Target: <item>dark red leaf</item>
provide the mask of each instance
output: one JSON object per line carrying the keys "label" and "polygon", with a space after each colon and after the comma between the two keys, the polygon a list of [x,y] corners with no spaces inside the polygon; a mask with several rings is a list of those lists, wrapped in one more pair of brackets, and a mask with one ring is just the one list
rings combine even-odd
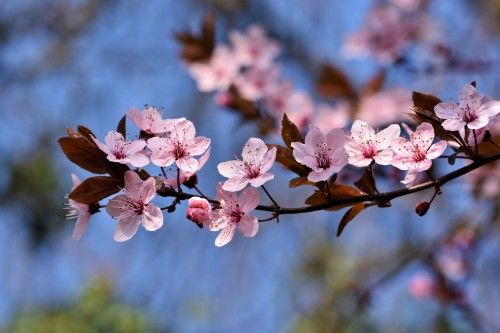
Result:
{"label": "dark red leaf", "polygon": [[291,143],[294,142],[299,142],[304,143],[304,140],[297,126],[292,122],[291,122],[286,114],[284,114],[282,120],[282,127],[281,132],[283,140],[287,147],[291,149]]}
{"label": "dark red leaf", "polygon": [[88,171],[99,174],[103,174],[108,172],[108,161],[104,152],[102,152],[94,143],[83,137],[64,137],[57,140],[63,152],[68,158],[69,160]]}
{"label": "dark red leaf", "polygon": [[194,33],[189,31],[174,33],[174,35],[177,40],[182,46],[180,57],[187,62],[200,62],[207,61],[210,59],[214,49],[215,43],[215,17],[208,13],[204,18],[199,33]]}
{"label": "dark red leaf", "polygon": [[339,237],[348,223],[354,219],[358,214],[366,208],[366,205],[363,203],[358,203],[352,207],[345,213],[340,222],[337,231],[337,237]]}
{"label": "dark red leaf", "polygon": [[386,70],[382,70],[378,72],[371,78],[366,82],[362,90],[362,94],[365,95],[370,95],[379,92],[382,88],[384,84],[386,76]]}
{"label": "dark red leaf", "polygon": [[351,83],[347,77],[342,70],[330,64],[323,64],[320,69],[320,73],[316,84],[316,88],[319,94],[325,97],[329,97],[333,98],[337,97],[341,97],[353,99],[357,99],[357,94]]}
{"label": "dark red leaf", "polygon": [[120,120],[117,126],[117,132],[123,135],[124,138],[126,138],[126,116],[123,116]]}
{"label": "dark red leaf", "polygon": [[269,149],[276,147],[277,151],[276,157],[276,161],[281,164],[288,169],[293,172],[300,176],[307,176],[311,170],[307,167],[297,162],[294,158],[292,152],[289,148],[274,144],[267,144]]}
{"label": "dark red leaf", "polygon": [[378,192],[376,187],[375,180],[373,174],[368,167],[364,172],[360,179],[355,182],[354,184],[357,188],[366,193],[370,194],[374,194]]}
{"label": "dark red leaf", "polygon": [[70,193],[69,198],[77,202],[88,204],[98,202],[103,199],[111,195],[120,191],[123,186],[123,179],[113,178],[115,177],[98,176],[94,176],[86,179],[77,187]]}

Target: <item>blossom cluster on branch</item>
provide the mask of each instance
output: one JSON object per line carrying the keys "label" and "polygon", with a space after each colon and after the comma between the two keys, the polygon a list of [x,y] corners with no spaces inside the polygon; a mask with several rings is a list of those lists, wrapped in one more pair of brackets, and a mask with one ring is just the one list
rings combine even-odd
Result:
{"label": "blossom cluster on branch", "polygon": [[[278,219],[280,215],[350,207],[340,222],[338,233],[361,211],[371,206],[388,207],[391,199],[427,188],[417,184],[422,173],[429,171],[435,159],[441,156],[449,146],[452,151],[450,157],[470,159],[472,164],[439,179],[431,178],[435,192],[430,202],[417,204],[416,212],[423,216],[445,182],[498,159],[500,153],[482,157],[479,151],[480,143],[497,147],[488,126],[496,121],[500,108],[500,101],[494,101],[479,95],[474,84],[463,87],[459,103],[441,101],[435,96],[418,93],[413,94],[412,116],[417,126],[415,130],[403,124],[409,138],[401,137],[401,126],[394,123],[378,132],[365,122],[356,119],[348,133],[339,127],[323,133],[317,126],[310,125],[305,134],[284,114],[282,120],[282,137],[285,145],[271,145],[256,137],[250,138],[242,149],[241,158],[219,163],[218,172],[227,179],[216,185],[216,198],[207,197],[197,186],[197,174],[209,158],[211,138],[197,136],[194,124],[185,118],[163,119],[158,109],[147,105],[141,112],[133,108],[120,121],[116,130],[107,132],[103,143],[87,127],[79,126],[76,131],[68,129],[68,135],[58,140],[62,150],[71,161],[90,172],[109,175],[89,177],[82,182],[74,175],[74,187],[69,195],[70,216],[77,217],[74,238],[80,238],[92,215],[105,207],[109,215],[118,221],[114,237],[116,241],[125,241],[134,236],[141,224],[148,232],[162,228],[164,213],[172,213],[183,200],[188,200],[186,216],[198,226],[219,233],[215,241],[216,247],[230,243],[237,229],[245,238],[257,235],[260,222]],[[275,178],[272,168],[276,161],[298,176],[290,181],[290,188],[306,185],[313,186],[317,189],[306,201],[306,208],[282,208],[263,185]],[[377,189],[374,168],[376,164],[383,166],[392,166],[408,172],[402,182],[408,186],[407,190],[381,193]],[[353,187],[338,182],[337,177],[349,165],[366,170]],[[126,126],[127,117],[138,127],[137,136],[127,135]],[[171,197],[175,200],[169,205],[162,207],[152,202],[157,197]],[[255,209],[271,212],[270,218],[259,220],[252,214]],[[271,206],[260,205],[259,187],[272,202]],[[159,168],[158,176],[151,175],[145,168],[149,165]],[[100,201],[120,191],[124,192],[113,197],[103,206]],[[195,190],[196,194],[186,193],[185,188]],[[485,132],[478,138],[479,130]],[[442,140],[434,142],[436,136]]]}

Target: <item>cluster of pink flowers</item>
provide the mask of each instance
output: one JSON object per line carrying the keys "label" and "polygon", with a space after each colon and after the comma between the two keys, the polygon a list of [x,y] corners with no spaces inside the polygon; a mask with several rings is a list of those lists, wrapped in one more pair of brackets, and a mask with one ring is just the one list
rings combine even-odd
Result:
{"label": "cluster of pink flowers", "polygon": [[432,23],[431,19],[421,10],[421,5],[422,1],[410,0],[393,0],[392,2],[386,3],[377,3],[370,11],[367,15],[360,31],[352,34],[346,40],[343,49],[345,55],[349,57],[371,57],[382,63],[393,63],[404,57],[406,51],[411,44],[417,41],[428,39],[430,35],[425,28]]}
{"label": "cluster of pink flowers", "polygon": [[[182,194],[181,186],[186,184],[204,166],[210,155],[210,138],[197,136],[194,124],[185,118],[163,119],[156,108],[146,107],[142,112],[132,108],[127,115],[141,130],[137,139],[127,140],[122,133],[111,131],[107,133],[104,143],[92,136],[92,140],[110,162],[128,165],[136,169],[125,171],[123,193],[112,198],[106,205],[107,212],[118,221],[114,237],[116,241],[125,241],[134,236],[141,224],[148,231],[158,230],[163,224],[163,211],[152,202],[158,190],[167,187]],[[442,140],[434,143],[435,135],[433,125],[423,121],[413,132],[407,125],[403,125],[410,139],[400,137],[401,129],[399,125],[392,124],[378,131],[362,120],[355,120],[348,135],[340,127],[325,131],[311,124],[303,142],[289,142],[294,160],[310,169],[307,179],[311,182],[327,181],[347,165],[363,168],[377,164],[385,166],[390,165],[408,172],[402,182],[407,185],[414,183],[419,173],[429,170],[433,160],[441,156],[448,146],[448,141]],[[259,222],[252,212],[258,205],[260,198],[257,189],[275,177],[271,170],[277,157],[277,148],[266,145],[262,139],[251,137],[242,148],[241,158],[219,163],[217,169],[226,180],[217,185],[215,201],[202,196],[189,198],[186,215],[189,220],[206,229],[220,232],[215,241],[216,247],[230,243],[237,229],[244,237],[254,237],[258,231]],[[481,132],[493,128],[500,110],[500,102],[490,100],[478,94],[473,85],[466,85],[462,90],[459,103],[448,102],[440,103],[435,106],[436,115],[444,119],[442,125],[446,130],[464,132],[468,129],[475,131],[476,138],[485,134]],[[69,199],[69,215],[78,219],[72,236],[78,240],[84,231],[95,207]],[[152,177],[142,169],[151,163],[162,169],[162,176]],[[243,62],[256,61],[263,64],[267,61],[251,58],[255,53],[241,53],[238,57]],[[73,175],[74,189],[82,182]],[[445,259],[443,267],[453,267]],[[278,206],[264,187],[274,205]],[[243,43],[242,36],[238,35],[239,43]],[[172,208],[181,201],[177,198]]]}
{"label": "cluster of pink flowers", "polygon": [[345,108],[347,104],[339,104],[332,106],[325,104],[315,105],[310,96],[304,92],[295,89],[290,81],[281,79],[279,67],[275,60],[280,52],[280,46],[276,41],[269,39],[261,26],[251,25],[245,32],[233,31],[229,33],[230,46],[222,44],[216,47],[210,59],[204,62],[194,62],[187,64],[189,72],[196,81],[199,90],[203,92],[218,92],[215,98],[217,105],[226,106],[231,103],[231,95],[227,90],[232,86],[236,87],[240,95],[247,100],[260,103],[268,114],[278,120],[286,113],[291,120],[301,129],[312,123],[321,126],[325,130],[344,127],[349,121],[349,108]]}

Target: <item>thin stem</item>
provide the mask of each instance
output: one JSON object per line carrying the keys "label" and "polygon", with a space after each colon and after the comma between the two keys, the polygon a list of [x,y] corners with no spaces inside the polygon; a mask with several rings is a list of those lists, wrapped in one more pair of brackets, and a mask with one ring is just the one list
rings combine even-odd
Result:
{"label": "thin stem", "polygon": [[264,191],[273,204],[274,206],[274,207],[278,208],[280,207],[274,199],[270,194],[267,189],[266,189],[264,185],[261,186]]}
{"label": "thin stem", "polygon": [[164,177],[164,178],[168,178],[164,167],[160,167],[162,173]]}
{"label": "thin stem", "polygon": [[195,185],[193,186],[196,192],[202,197],[206,199],[207,197],[199,188],[197,185]]}
{"label": "thin stem", "polygon": [[[454,156],[454,158],[458,159],[462,159],[473,160],[473,159],[467,156]],[[452,157],[452,155],[451,155],[442,155],[437,158],[443,158],[441,159],[448,158]]]}
{"label": "thin stem", "polygon": [[476,130],[474,128],[473,130],[474,141],[475,147],[475,153],[476,159],[479,155],[479,152],[477,138]]}
{"label": "thin stem", "polygon": [[180,170],[181,169],[177,168],[177,189],[179,193],[182,193],[181,185],[180,180]]}

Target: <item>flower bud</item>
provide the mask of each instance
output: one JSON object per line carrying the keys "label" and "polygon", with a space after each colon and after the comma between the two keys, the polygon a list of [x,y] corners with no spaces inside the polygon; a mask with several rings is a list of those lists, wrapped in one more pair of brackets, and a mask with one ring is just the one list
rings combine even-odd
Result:
{"label": "flower bud", "polygon": [[424,216],[427,212],[430,207],[430,203],[428,202],[421,202],[416,205],[416,207],[415,212],[420,216]]}
{"label": "flower bud", "polygon": [[186,213],[186,217],[201,227],[210,221],[212,209],[210,203],[206,199],[198,197],[193,197],[188,200],[188,208]]}

